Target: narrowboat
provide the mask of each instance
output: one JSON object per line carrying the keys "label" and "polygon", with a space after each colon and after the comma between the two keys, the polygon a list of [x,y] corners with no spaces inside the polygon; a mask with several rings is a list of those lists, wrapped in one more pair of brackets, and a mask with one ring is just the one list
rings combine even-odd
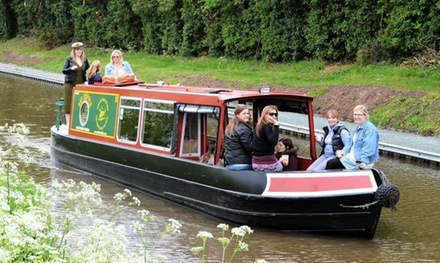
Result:
{"label": "narrowboat", "polygon": [[[51,154],[54,161],[79,169],[203,213],[229,223],[281,230],[353,235],[358,237],[373,238],[380,218],[382,207],[394,207],[398,199],[398,189],[390,184],[384,173],[377,169],[350,171],[343,170],[318,172],[306,172],[307,167],[318,157],[314,133],[313,98],[302,93],[275,92],[266,87],[256,90],[236,90],[223,88],[201,87],[134,82],[115,84],[78,85],[73,88],[70,122],[68,126],[60,123],[60,113],[55,125],[51,129]],[[281,172],[230,171],[221,165],[221,155],[224,148],[224,131],[237,105],[247,105],[251,113],[251,124],[255,125],[264,106],[277,105],[279,111],[280,129],[287,130],[292,126],[291,121],[300,119],[308,129],[309,135],[304,138],[306,146],[300,149],[298,170]],[[200,158],[211,144],[215,145],[213,165],[201,162]]]}

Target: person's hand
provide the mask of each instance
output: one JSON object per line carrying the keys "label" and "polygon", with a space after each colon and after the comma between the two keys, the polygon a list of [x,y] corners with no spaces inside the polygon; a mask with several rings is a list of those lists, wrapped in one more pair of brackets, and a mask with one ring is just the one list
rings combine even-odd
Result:
{"label": "person's hand", "polygon": [[75,65],[70,68],[72,70],[76,70],[78,67]]}
{"label": "person's hand", "polygon": [[358,164],[358,168],[362,170],[367,168],[366,164],[362,162],[361,162],[359,163]]}
{"label": "person's hand", "polygon": [[345,153],[341,150],[337,150],[335,154],[337,156],[335,157],[341,158],[344,154]]}
{"label": "person's hand", "polygon": [[278,121],[276,117],[273,117],[269,115],[266,115],[265,117],[267,122],[272,124],[275,125],[279,125]]}
{"label": "person's hand", "polygon": [[280,161],[283,166],[287,166],[288,162],[288,160],[287,159],[283,159]]}
{"label": "person's hand", "polygon": [[315,135],[315,139],[317,142],[321,142],[322,140],[322,136],[320,135]]}

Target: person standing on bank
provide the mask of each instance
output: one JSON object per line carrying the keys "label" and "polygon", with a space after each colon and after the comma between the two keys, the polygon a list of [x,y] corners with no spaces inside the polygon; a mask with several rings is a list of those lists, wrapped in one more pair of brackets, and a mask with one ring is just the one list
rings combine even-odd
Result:
{"label": "person standing on bank", "polygon": [[83,43],[79,42],[72,43],[72,50],[70,55],[66,59],[62,72],[65,76],[64,87],[64,108],[66,120],[66,123],[69,127],[70,119],[70,110],[71,106],[72,90],[75,85],[85,83],[86,81],[86,72],[89,67],[89,63],[85,55],[84,50]]}
{"label": "person standing on bank", "polygon": [[316,140],[322,148],[321,156],[313,162],[306,171],[321,171],[325,170],[328,161],[336,157],[336,150],[342,150],[345,145],[349,143],[350,137],[349,131],[339,119],[338,111],[334,110],[329,110],[326,115],[328,125],[323,127],[324,132],[324,136],[317,135],[315,136]]}
{"label": "person standing on bank", "polygon": [[111,54],[110,59],[110,63],[108,63],[105,67],[105,76],[121,76],[129,74],[134,75],[134,73],[129,63],[128,62],[123,60],[122,52],[119,50],[114,50]]}
{"label": "person standing on bank", "polygon": [[369,115],[366,106],[362,105],[357,105],[353,111],[354,121],[356,125],[355,129],[352,131],[350,139],[343,149],[336,151],[336,156],[338,157],[327,162],[326,169],[363,169],[372,168],[377,161],[379,161],[379,134],[375,125],[369,121]]}
{"label": "person standing on bank", "polygon": [[234,117],[229,123],[226,127],[225,132],[226,143],[226,148],[224,158],[225,165],[227,169],[232,170],[252,170],[252,157],[251,153],[252,149],[252,129],[248,123],[250,119],[250,114],[249,110],[246,106],[242,105],[241,106],[237,106],[234,112]]}
{"label": "person standing on bank", "polygon": [[252,156],[252,166],[255,171],[267,171],[271,172],[276,171],[283,171],[283,166],[277,158],[274,152],[279,138],[278,108],[274,105],[269,105],[264,107],[261,113],[261,116],[258,121],[253,133]]}

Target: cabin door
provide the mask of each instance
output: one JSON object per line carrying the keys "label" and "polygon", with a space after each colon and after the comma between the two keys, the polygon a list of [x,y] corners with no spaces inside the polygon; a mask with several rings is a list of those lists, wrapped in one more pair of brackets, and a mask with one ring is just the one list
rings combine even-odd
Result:
{"label": "cabin door", "polygon": [[199,157],[201,152],[201,118],[201,114],[195,113],[184,113],[184,129],[182,135],[183,137],[181,141],[182,143],[181,152],[180,156],[195,157],[193,156]]}

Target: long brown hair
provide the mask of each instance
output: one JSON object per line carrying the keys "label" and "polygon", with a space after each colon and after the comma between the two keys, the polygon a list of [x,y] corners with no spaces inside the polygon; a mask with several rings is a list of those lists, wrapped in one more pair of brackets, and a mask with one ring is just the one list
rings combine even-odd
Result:
{"label": "long brown hair", "polygon": [[264,107],[261,113],[261,115],[259,119],[255,128],[256,132],[256,135],[259,137],[260,130],[263,125],[268,123],[265,118],[266,115],[270,113],[271,110],[276,110],[277,114],[278,113],[278,109],[277,106],[273,105],[268,105]]}
{"label": "long brown hair", "polygon": [[241,106],[237,106],[234,112],[234,117],[228,124],[225,129],[225,134],[230,136],[234,135],[234,131],[240,122],[237,116],[242,112],[247,109],[248,111],[248,107],[244,105],[239,105]]}

